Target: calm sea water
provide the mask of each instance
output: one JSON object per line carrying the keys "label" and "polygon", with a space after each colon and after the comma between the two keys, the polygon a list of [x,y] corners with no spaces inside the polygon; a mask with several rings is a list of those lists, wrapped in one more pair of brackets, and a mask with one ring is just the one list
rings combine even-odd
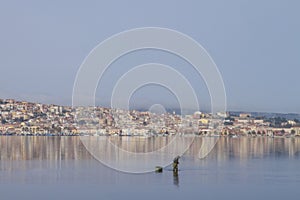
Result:
{"label": "calm sea water", "polygon": [[[80,137],[24,137],[0,136],[0,200],[13,199],[107,199],[252,199],[278,199],[289,198],[298,199],[300,195],[300,138],[266,138],[262,137],[250,138],[220,138],[213,150],[204,160],[197,157],[198,150],[202,143],[202,138],[196,138],[190,149],[180,160],[178,176],[174,176],[171,167],[167,167],[163,173],[131,174],[119,172],[104,166],[90,155],[81,142]],[[146,144],[163,143],[165,139],[156,138],[147,140]],[[134,139],[128,138],[126,142]]]}

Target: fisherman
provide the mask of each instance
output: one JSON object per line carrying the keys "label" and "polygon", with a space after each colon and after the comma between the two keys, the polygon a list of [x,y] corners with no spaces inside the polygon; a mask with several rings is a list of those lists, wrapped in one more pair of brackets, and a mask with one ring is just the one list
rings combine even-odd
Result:
{"label": "fisherman", "polygon": [[180,156],[178,156],[174,158],[173,163],[173,172],[176,173],[178,172],[178,168],[179,160]]}

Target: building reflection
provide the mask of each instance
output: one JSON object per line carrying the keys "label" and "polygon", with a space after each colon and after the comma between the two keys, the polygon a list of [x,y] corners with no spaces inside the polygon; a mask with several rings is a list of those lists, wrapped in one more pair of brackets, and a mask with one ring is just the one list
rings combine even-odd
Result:
{"label": "building reflection", "polygon": [[[40,137],[5,136],[0,136],[0,160],[50,160],[54,161],[61,160],[75,160],[92,159],[92,157],[81,142],[80,137]],[[277,157],[281,156],[293,158],[294,157],[300,156],[300,138],[291,138],[247,137],[233,138],[225,137],[221,137],[208,155],[209,156],[218,160],[219,161],[224,161],[232,159],[247,159],[271,157]],[[118,137],[108,140],[120,148],[127,151],[140,153],[141,152],[145,153],[155,151],[169,144],[172,139],[167,137],[157,137],[140,139],[132,137]],[[196,137],[194,141],[185,155],[186,156],[198,157],[199,151],[205,140],[201,137]],[[113,154],[108,148],[106,152],[107,155]]]}
{"label": "building reflection", "polygon": [[34,136],[30,137],[28,136],[24,137],[20,136],[0,136],[0,160],[58,160],[73,159],[77,160],[91,158],[89,154],[82,145],[79,137],[42,137]]}
{"label": "building reflection", "polygon": [[[208,155],[209,157],[217,159],[219,161],[224,161],[232,159],[237,159],[246,160],[256,158],[279,157],[287,157],[291,158],[300,156],[300,138],[284,138],[256,137],[254,138],[250,137],[244,137],[236,138],[222,137],[218,139],[216,144],[212,150]],[[186,154],[190,156],[197,157],[197,153],[203,144],[202,138],[196,138],[194,143]]]}

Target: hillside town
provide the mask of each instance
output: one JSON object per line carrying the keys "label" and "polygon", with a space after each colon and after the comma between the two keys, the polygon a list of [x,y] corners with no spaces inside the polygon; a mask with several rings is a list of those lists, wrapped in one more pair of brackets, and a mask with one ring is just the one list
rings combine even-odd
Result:
{"label": "hillside town", "polygon": [[71,136],[94,135],[119,136],[139,136],[172,135],[179,134],[183,135],[216,136],[227,136],[231,137],[248,136],[254,137],[258,136],[279,137],[293,137],[300,136],[300,123],[298,119],[289,120],[281,117],[267,118],[263,116],[259,117],[255,117],[248,113],[233,114],[229,112],[225,113],[217,113],[215,116],[210,113],[203,113],[199,111],[189,115],[181,116],[175,113],[155,113],[147,111],[127,110],[112,109],[103,107],[73,108],[69,106],[49,105],[37,103],[32,103],[24,101],[17,101],[13,99],[0,99],[0,135],[46,136]]}

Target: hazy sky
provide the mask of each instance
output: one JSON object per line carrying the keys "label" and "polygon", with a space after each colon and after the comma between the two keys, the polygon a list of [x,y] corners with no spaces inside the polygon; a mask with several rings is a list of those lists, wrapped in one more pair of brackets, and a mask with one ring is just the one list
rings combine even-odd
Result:
{"label": "hazy sky", "polygon": [[[300,90],[298,86],[300,81],[300,1],[267,0],[205,1],[139,1],[19,1],[1,1],[0,12],[0,98],[16,98],[22,100],[38,101],[45,103],[71,104],[72,89],[77,70],[89,52],[100,42],[112,35],[125,30],[138,27],[153,26],[175,29],[190,36],[203,45],[215,61],[223,77],[227,93],[228,109],[233,110],[287,112],[295,112],[300,113]],[[130,65],[135,62],[140,63],[160,60],[175,64],[181,63],[168,55],[158,52],[137,53],[134,59],[122,59],[122,65]],[[198,88],[199,94],[205,100],[205,85]],[[121,73],[117,65],[110,73]],[[167,92],[159,98],[169,99],[170,93]],[[104,101],[107,97],[104,93],[97,96]],[[137,92],[136,99],[143,96]],[[155,90],[150,87],[143,91]],[[193,72],[185,71],[186,75]],[[199,85],[203,84],[200,79]],[[164,92],[155,91],[159,94]]]}

